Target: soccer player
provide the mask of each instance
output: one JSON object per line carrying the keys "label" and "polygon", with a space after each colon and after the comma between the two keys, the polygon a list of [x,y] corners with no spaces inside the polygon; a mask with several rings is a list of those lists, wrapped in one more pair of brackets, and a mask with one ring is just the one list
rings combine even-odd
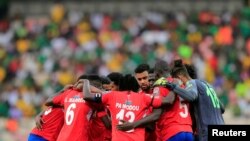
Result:
{"label": "soccer player", "polygon": [[86,78],[90,80],[92,85],[93,85],[98,88],[102,85],[100,80],[98,76],[92,76],[92,78],[88,75],[84,75],[79,77],[78,81],[74,84],[74,87],[67,90],[60,94],[48,99],[45,104],[46,106],[55,105],[63,106],[64,108],[64,117],[65,121],[57,140],[58,141],[88,141],[88,131],[89,119],[91,116],[92,112],[92,108],[90,104],[86,102],[83,98],[82,89],[82,81],[79,81],[83,78],[86,79]]}
{"label": "soccer player", "polygon": [[134,74],[137,81],[140,87],[140,90],[141,92],[150,94],[152,93],[152,89],[150,87],[149,78],[149,74],[150,66],[147,64],[141,64],[137,66],[134,71],[135,74]]}
{"label": "soccer player", "polygon": [[[60,106],[49,106],[45,111],[41,111],[36,117],[36,127],[32,129],[31,133],[29,134],[28,141],[56,141],[62,127],[64,123],[64,119],[63,114],[64,116],[63,108]],[[59,92],[58,93],[58,94],[62,93],[66,90],[72,87],[71,85],[68,85],[64,87],[64,89]]]}
{"label": "soccer player", "polygon": [[[175,97],[170,101],[172,105],[168,106],[161,107],[161,112],[158,108],[158,112],[154,112],[143,119],[139,121],[136,121],[134,124],[128,123],[121,125],[119,129],[123,130],[127,130],[131,128],[138,127],[154,121],[158,120],[156,124],[157,141],[193,141],[192,126],[192,122],[191,117],[189,111],[189,105],[179,97]],[[154,69],[155,73],[156,79],[159,79],[154,83],[156,84],[160,83],[162,81],[172,81],[174,80],[170,76],[169,68],[166,62],[162,60],[159,60],[155,65]],[[164,97],[168,97],[171,95],[175,95],[171,91],[161,86],[156,86],[153,93],[155,95],[159,95]]]}
{"label": "soccer player", "polygon": [[117,72],[112,72],[106,76],[112,81],[111,86],[111,90],[114,91],[119,90],[120,79],[122,79],[123,75],[121,73]]}
{"label": "soccer player", "polygon": [[111,113],[112,121],[112,141],[133,141],[138,140],[142,141],[145,140],[145,132],[144,128],[138,128],[130,130],[125,132],[117,130],[116,125],[120,124],[125,121],[133,122],[142,118],[145,111],[149,106],[158,107],[162,104],[168,104],[170,100],[166,98],[162,99],[158,96],[155,96],[143,94],[143,95],[134,92],[131,90],[136,90],[134,86],[136,86],[133,84],[137,84],[135,78],[127,76],[125,82],[127,82],[125,88],[120,87],[120,91],[112,91],[102,95],[101,93],[92,94],[89,89],[89,82],[88,80],[84,80],[84,86],[83,88],[84,96],[83,96],[85,100],[90,101],[102,103],[109,106],[109,109]]}
{"label": "soccer player", "polygon": [[111,81],[108,77],[102,76],[101,78],[102,84],[102,88],[106,91],[110,91],[112,87],[111,85]]}
{"label": "soccer player", "polygon": [[[147,64],[140,64],[135,68],[134,73],[136,79],[140,87],[140,89],[139,93],[142,94],[152,94],[153,92],[153,88],[151,87],[153,84],[152,80],[153,82],[155,79],[155,77],[153,73],[149,74],[150,68],[151,67]],[[146,128],[146,133],[145,135],[146,141],[155,141],[156,139],[156,135],[154,129],[155,131],[155,124],[153,122],[147,125],[146,124],[145,130]],[[153,107],[148,107],[145,114],[144,113],[144,117],[152,113],[153,111]]]}
{"label": "soccer player", "polygon": [[[88,127],[89,133],[89,141],[111,141],[111,124],[111,120],[106,109],[104,110],[98,110],[94,111],[90,119],[89,124],[89,129]],[[110,124],[103,124],[107,122],[110,123]],[[110,126],[105,126],[108,125]]]}
{"label": "soccer player", "polygon": [[[103,124],[108,122],[111,123],[111,118],[110,120],[109,112],[107,108],[100,104],[96,106],[98,106],[99,107],[94,110],[89,122],[89,141],[111,141],[111,124]],[[100,77],[102,82],[102,87],[105,91],[109,91],[111,88],[111,80],[107,77]]]}
{"label": "soccer player", "polygon": [[192,79],[188,73],[187,68],[183,65],[182,60],[175,60],[174,67],[172,70],[172,73],[173,77],[180,79],[185,85],[185,89],[180,87],[175,84],[171,83],[167,83],[166,86],[167,87],[173,91],[182,98],[191,102],[194,108],[194,112],[199,140],[200,141],[207,141],[208,139],[208,131],[207,126],[210,125],[219,125],[224,124],[224,120],[222,115],[224,111],[224,109],[221,103],[218,98],[216,93],[214,89],[210,84],[203,80],[196,79]]}
{"label": "soccer player", "polygon": [[54,106],[55,107],[49,107],[44,111],[43,111],[36,116],[36,127],[32,129],[32,130],[28,138],[28,141],[56,141],[64,122],[64,116],[63,118],[64,113],[62,107],[58,107]]}
{"label": "soccer player", "polygon": [[154,70],[152,67],[149,71],[149,75],[148,79],[150,87],[150,89],[153,89],[153,87],[155,80],[155,75]]}

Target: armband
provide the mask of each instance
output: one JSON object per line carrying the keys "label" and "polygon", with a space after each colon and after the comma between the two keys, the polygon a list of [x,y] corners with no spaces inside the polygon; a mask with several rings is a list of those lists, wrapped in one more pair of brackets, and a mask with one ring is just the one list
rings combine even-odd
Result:
{"label": "armband", "polygon": [[96,93],[94,99],[95,102],[100,103],[102,99],[102,94],[98,93]]}

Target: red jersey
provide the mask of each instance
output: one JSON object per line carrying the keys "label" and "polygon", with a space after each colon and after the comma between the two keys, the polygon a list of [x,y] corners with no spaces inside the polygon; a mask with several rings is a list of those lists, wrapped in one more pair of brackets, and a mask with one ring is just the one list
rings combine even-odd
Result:
{"label": "red jersey", "polygon": [[112,141],[141,141],[145,140],[145,129],[143,128],[137,128],[126,132],[117,130],[116,127],[117,124],[120,124],[120,120],[124,120],[129,122],[133,122],[141,119],[145,113],[145,110],[150,106],[159,107],[161,104],[161,99],[160,97],[156,97],[152,100],[152,96],[145,94],[141,95],[137,93],[125,91],[112,91],[114,92],[109,92],[105,94],[103,94],[102,99],[102,103],[108,106],[111,113],[112,121]]}
{"label": "red jersey", "polygon": [[[157,121],[156,128],[158,139],[160,141],[165,141],[167,140],[174,135],[180,132],[192,132],[192,122],[191,117],[189,111],[189,107],[188,102],[181,100],[180,97],[176,96],[174,103],[171,105],[170,106],[168,105],[164,107],[164,111],[161,116],[159,120]],[[170,92],[167,88],[163,87],[155,87],[154,90],[154,94],[158,94],[164,97],[166,97],[169,93]],[[172,79],[168,79],[168,81],[170,80]]]}
{"label": "red jersey", "polygon": [[[150,131],[152,132],[146,132],[145,135],[145,141],[156,141],[157,137],[155,131]],[[153,112],[153,108],[151,105],[150,108],[149,106],[147,110],[146,108],[146,111],[143,117],[145,117]],[[146,94],[146,92],[145,92],[141,90],[140,89],[139,94]],[[147,94],[152,94],[153,92],[153,90],[149,90],[151,91]]]}
{"label": "red jersey", "polygon": [[[142,116],[145,117],[148,115],[152,113],[153,109],[152,105],[151,107],[150,105],[145,111],[145,114]],[[137,93],[142,94],[152,94],[153,92],[154,91],[150,91],[150,93],[147,93],[141,90]]]}
{"label": "red jersey", "polygon": [[57,138],[63,125],[64,121],[64,116],[63,118],[64,113],[62,108],[58,108],[48,107],[42,116],[43,117],[41,117],[44,122],[42,126],[42,130],[38,130],[37,128],[32,128],[34,129],[30,132],[33,134],[38,135],[42,137],[47,140],[52,141],[56,141]]}
{"label": "red jersey", "polygon": [[92,113],[92,109],[90,108],[89,104],[84,101],[82,92],[76,90],[70,89],[68,90],[67,90],[61,94],[53,98],[53,103],[59,105],[64,106],[64,116],[65,122],[58,137],[57,141],[88,141],[88,127],[89,119]]}
{"label": "red jersey", "polygon": [[111,130],[108,130],[105,126],[101,119],[104,116],[108,115],[106,111],[104,110],[100,111],[95,111],[92,115],[89,122],[89,141],[111,141]]}

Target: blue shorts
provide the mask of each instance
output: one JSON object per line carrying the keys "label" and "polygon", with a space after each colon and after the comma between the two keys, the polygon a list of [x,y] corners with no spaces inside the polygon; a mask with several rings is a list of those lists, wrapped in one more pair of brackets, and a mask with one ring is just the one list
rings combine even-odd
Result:
{"label": "blue shorts", "polygon": [[194,138],[192,133],[190,132],[179,132],[181,133],[177,133],[177,134],[173,136],[169,139],[166,141],[194,141]]}
{"label": "blue shorts", "polygon": [[49,141],[47,140],[42,137],[31,133],[30,135],[29,133],[28,141]]}

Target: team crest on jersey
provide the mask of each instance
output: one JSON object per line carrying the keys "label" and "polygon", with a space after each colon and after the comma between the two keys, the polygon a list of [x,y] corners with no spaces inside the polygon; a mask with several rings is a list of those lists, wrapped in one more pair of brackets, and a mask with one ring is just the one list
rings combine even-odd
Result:
{"label": "team crest on jersey", "polygon": [[125,103],[127,105],[132,105],[132,101],[128,100],[126,100]]}
{"label": "team crest on jersey", "polygon": [[78,95],[73,96],[74,99],[80,98],[80,96]]}

